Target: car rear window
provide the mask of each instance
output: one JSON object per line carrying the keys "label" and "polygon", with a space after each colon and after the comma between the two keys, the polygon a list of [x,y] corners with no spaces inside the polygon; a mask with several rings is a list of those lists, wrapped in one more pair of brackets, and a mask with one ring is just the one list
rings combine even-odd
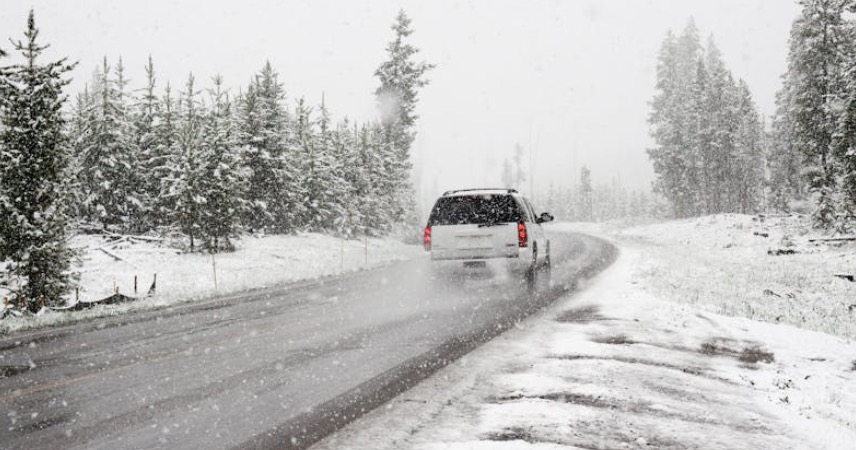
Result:
{"label": "car rear window", "polygon": [[516,200],[510,195],[475,195],[473,196],[456,196],[440,198],[435,205],[429,218],[429,225],[452,225],[521,222],[523,216]]}

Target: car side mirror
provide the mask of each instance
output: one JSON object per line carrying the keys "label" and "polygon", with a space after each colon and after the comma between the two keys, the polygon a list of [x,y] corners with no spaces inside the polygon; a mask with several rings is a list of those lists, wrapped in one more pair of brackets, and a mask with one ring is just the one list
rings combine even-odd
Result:
{"label": "car side mirror", "polygon": [[543,223],[550,222],[554,220],[554,216],[550,213],[544,212],[537,218],[536,222],[540,224]]}

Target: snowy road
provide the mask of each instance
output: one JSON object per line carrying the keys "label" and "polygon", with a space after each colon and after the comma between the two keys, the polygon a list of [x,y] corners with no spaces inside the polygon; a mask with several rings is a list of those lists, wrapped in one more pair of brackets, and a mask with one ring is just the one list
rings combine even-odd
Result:
{"label": "snowy road", "polygon": [[604,241],[577,235],[553,234],[554,289],[533,297],[510,281],[472,280],[461,285],[437,286],[427,280],[427,261],[419,260],[319,282],[303,283],[230,296],[191,305],[4,337],[0,341],[4,364],[31,365],[29,370],[5,370],[0,376],[0,440],[4,448],[302,448],[399,393],[552,300],[574,285],[574,279],[594,273],[614,252]]}

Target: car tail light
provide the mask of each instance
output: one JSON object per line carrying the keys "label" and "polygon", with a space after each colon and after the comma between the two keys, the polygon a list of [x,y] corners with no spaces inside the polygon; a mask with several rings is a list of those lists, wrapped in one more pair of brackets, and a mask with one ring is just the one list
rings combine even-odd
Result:
{"label": "car tail light", "polygon": [[431,226],[426,226],[424,230],[423,239],[423,244],[426,251],[430,251],[431,250],[432,238],[432,233]]}
{"label": "car tail light", "polygon": [[518,239],[519,247],[524,248],[528,246],[528,235],[525,223],[521,222],[518,225]]}

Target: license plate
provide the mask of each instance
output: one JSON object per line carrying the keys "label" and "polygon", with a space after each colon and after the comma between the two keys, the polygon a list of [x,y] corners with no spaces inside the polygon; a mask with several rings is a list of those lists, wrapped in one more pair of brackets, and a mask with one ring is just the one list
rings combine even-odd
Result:
{"label": "license plate", "polygon": [[463,263],[464,268],[485,268],[486,266],[486,262],[484,261],[468,261]]}
{"label": "license plate", "polygon": [[457,245],[459,249],[485,249],[491,247],[489,238],[482,236],[459,236],[457,240]]}

